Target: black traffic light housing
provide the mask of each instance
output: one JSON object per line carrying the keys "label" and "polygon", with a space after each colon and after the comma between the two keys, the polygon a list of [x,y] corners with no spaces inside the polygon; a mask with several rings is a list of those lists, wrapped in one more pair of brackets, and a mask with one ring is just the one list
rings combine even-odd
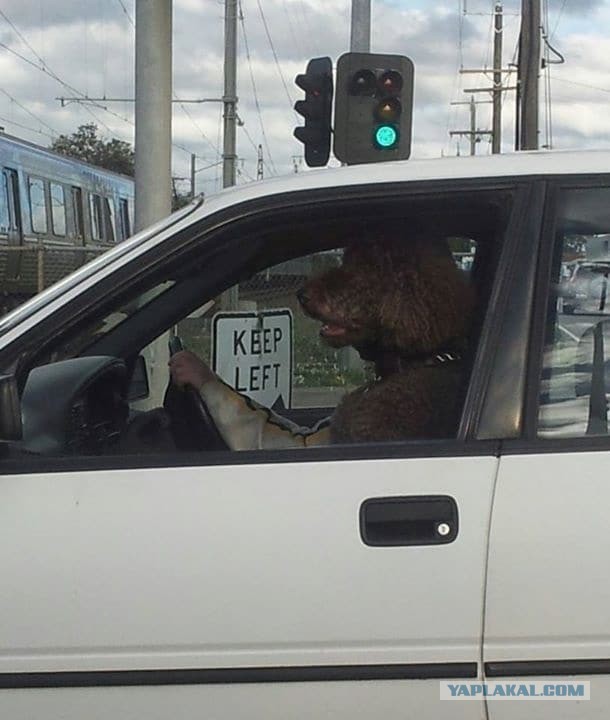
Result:
{"label": "black traffic light housing", "polygon": [[412,61],[404,56],[397,55],[362,53],[346,53],[338,59],[337,70],[334,135],[334,155],[345,164],[356,164],[409,158],[411,146],[414,70]]}
{"label": "black traffic light housing", "polygon": [[304,144],[305,163],[311,167],[321,167],[327,164],[330,153],[330,147],[332,112],[333,84],[332,63],[330,57],[322,57],[309,60],[305,74],[298,74],[295,81],[298,86],[305,91],[305,99],[297,101],[294,107],[296,112],[305,117],[305,125],[294,129],[294,136]]}

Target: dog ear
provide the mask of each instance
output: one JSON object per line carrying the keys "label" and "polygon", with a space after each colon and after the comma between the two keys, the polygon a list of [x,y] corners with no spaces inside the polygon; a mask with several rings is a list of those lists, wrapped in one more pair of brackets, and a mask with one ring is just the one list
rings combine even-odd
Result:
{"label": "dog ear", "polygon": [[380,305],[380,323],[383,344],[387,347],[395,347],[408,354],[425,354],[441,348],[467,332],[474,302],[472,290],[456,265],[446,244],[443,240],[417,238],[411,242],[403,243],[401,247],[388,248],[386,260],[392,267],[387,276]]}

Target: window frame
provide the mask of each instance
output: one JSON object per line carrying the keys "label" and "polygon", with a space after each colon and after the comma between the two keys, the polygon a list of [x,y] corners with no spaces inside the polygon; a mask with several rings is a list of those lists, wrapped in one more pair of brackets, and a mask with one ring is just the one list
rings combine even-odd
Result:
{"label": "window frame", "polygon": [[[497,372],[491,365],[494,357],[502,352],[502,347],[492,349],[493,334],[489,331],[503,315],[512,295],[515,279],[523,269],[521,255],[509,274],[503,273],[503,266],[514,254],[514,249],[527,243],[521,232],[523,220],[531,216],[536,208],[531,201],[533,180],[529,177],[422,181],[353,186],[300,191],[259,198],[231,206],[191,224],[172,236],[172,241],[157,244],[83,290],[27,332],[0,351],[0,367],[7,367],[6,359],[10,350],[11,365],[19,347],[25,351],[17,374],[19,385],[23,388],[25,364],[36,352],[35,348],[45,347],[51,337],[75,327],[94,307],[99,309],[115,302],[128,287],[134,288],[171,259],[175,262],[205,245],[219,242],[235,229],[253,218],[262,224],[279,212],[302,213],[348,202],[356,208],[362,201],[415,200],[418,196],[467,195],[476,191],[482,195],[495,192],[512,193],[511,212],[503,235],[501,255],[495,268],[495,275],[472,372],[467,396],[463,406],[460,430],[456,438],[438,441],[409,441],[397,443],[374,443],[363,445],[321,447],[316,449],[289,451],[261,450],[250,453],[222,452],[219,459],[214,459],[215,452],[197,453],[195,465],[202,466],[218,463],[270,462],[367,459],[427,456],[475,454],[496,454],[500,442],[496,439],[489,440],[477,436],[482,409],[485,405],[489,386]],[[156,467],[160,459],[147,455],[126,462],[124,457],[119,464],[107,457],[73,458],[42,458],[48,472],[69,466],[83,468],[110,467]],[[176,457],[165,456],[161,466],[193,464],[194,460],[178,453]],[[81,354],[105,354],[102,347]],[[146,309],[154,318],[155,308],[152,302]],[[243,236],[238,233],[241,247],[246,247]],[[228,255],[235,250],[225,248],[223,252]]]}
{"label": "window frame", "polygon": [[[65,238],[68,236],[68,218],[66,196],[66,191],[64,186],[60,181],[49,180],[49,189],[51,224],[51,231],[54,237]],[[61,210],[63,213],[63,233],[57,232],[56,225],[56,216],[53,193],[53,187],[60,189],[61,191],[63,201],[61,205]]]}
{"label": "window frame", "polygon": [[[40,176],[32,175],[27,175],[28,202],[30,226],[33,234],[41,236],[48,235],[49,233],[49,212],[48,183],[46,179]],[[44,211],[45,225],[44,230],[37,230],[34,226],[34,216],[32,202],[32,185],[34,182],[42,184],[42,189],[44,201]]]}
{"label": "window frame", "polygon": [[88,191],[88,213],[90,222],[91,238],[92,243],[103,243],[105,239],[104,227],[105,223],[102,202],[102,196],[98,193],[92,191]]}
{"label": "window frame", "polygon": [[129,202],[127,198],[119,195],[119,211],[118,216],[120,221],[121,235],[121,240],[125,240],[131,236],[131,221],[129,213]]}
{"label": "window frame", "polygon": [[537,435],[541,385],[546,339],[547,323],[552,286],[552,264],[556,251],[556,235],[561,193],[570,190],[583,190],[601,188],[610,188],[610,174],[590,176],[580,176],[549,178],[547,186],[547,194],[539,254],[537,260],[536,287],[529,342],[529,351],[526,402],[524,412],[525,419],[521,438],[513,442],[504,441],[502,452],[507,454],[543,452],[578,452],[610,449],[610,433],[606,436],[595,436],[545,437]]}
{"label": "window frame", "polygon": [[12,222],[11,221],[10,201],[9,192],[9,177],[4,168],[0,168],[0,172],[1,176],[0,181],[0,208],[4,208],[5,213],[6,225],[2,225],[2,216],[0,213],[0,232],[8,235],[11,229]]}

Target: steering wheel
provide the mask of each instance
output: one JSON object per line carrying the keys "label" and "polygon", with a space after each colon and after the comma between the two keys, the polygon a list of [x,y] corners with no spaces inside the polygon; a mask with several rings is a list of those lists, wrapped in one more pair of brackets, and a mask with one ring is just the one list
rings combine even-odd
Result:
{"label": "steering wheel", "polygon": [[[173,383],[170,378],[164,397],[163,407],[171,418],[171,432],[176,446],[179,450],[188,451],[211,450],[229,450],[228,446],[222,437],[203,399],[198,391],[189,385],[181,389]],[[174,335],[169,342],[170,356],[184,349],[180,337]]]}

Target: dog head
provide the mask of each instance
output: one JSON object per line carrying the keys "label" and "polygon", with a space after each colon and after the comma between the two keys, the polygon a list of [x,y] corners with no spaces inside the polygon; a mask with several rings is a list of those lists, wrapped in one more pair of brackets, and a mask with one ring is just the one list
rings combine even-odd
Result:
{"label": "dog head", "polygon": [[344,253],[342,265],[310,279],[297,294],[305,313],[323,323],[319,334],[332,347],[376,345],[381,348],[395,349],[410,354],[422,354],[440,350],[453,340],[462,337],[468,329],[473,305],[473,294],[463,273],[458,269],[444,240],[421,236],[410,240],[384,238],[373,241],[361,241],[349,246]]}

